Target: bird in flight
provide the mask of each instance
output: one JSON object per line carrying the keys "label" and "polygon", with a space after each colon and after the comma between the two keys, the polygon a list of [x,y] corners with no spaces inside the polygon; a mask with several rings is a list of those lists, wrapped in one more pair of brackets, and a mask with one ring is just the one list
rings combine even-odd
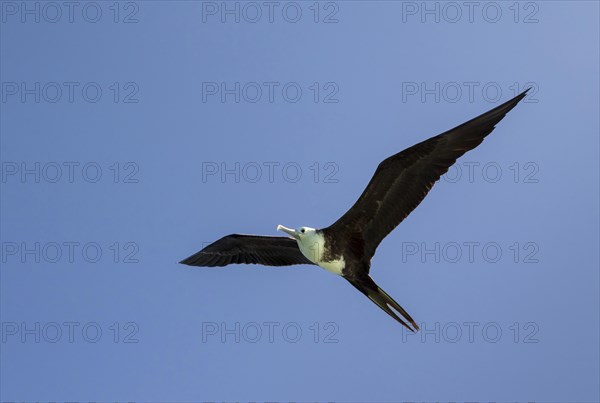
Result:
{"label": "bird in flight", "polygon": [[277,229],[286,233],[291,237],[285,237],[233,234],[222,238],[179,263],[194,266],[213,267],[233,264],[260,264],[270,266],[283,266],[303,264],[317,265],[344,278],[384,311],[413,332],[419,330],[418,325],[402,307],[375,283],[369,274],[371,260],[380,242],[418,206],[432,187],[457,159],[480,144],[493,130],[498,122],[525,97],[529,88],[516,97],[489,111],[450,130],[408,148],[382,161],[365,189],[353,206],[333,224],[323,229],[304,227],[293,229],[278,225]]}

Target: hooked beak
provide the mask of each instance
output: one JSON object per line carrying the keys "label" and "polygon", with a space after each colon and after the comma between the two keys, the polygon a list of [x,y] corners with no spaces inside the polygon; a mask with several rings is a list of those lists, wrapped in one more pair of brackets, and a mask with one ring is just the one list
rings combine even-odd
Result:
{"label": "hooked beak", "polygon": [[300,238],[298,232],[293,229],[291,229],[281,225],[278,225],[277,228],[278,232],[280,230],[285,232],[297,240],[301,239]]}

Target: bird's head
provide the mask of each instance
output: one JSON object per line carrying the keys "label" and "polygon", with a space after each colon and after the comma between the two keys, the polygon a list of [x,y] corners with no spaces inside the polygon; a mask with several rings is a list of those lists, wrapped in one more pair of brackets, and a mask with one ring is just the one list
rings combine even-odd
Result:
{"label": "bird's head", "polygon": [[313,228],[307,227],[300,227],[296,229],[292,229],[278,224],[277,228],[278,232],[280,230],[288,234],[298,241],[301,242],[305,242],[309,240],[315,236],[317,232],[317,230]]}

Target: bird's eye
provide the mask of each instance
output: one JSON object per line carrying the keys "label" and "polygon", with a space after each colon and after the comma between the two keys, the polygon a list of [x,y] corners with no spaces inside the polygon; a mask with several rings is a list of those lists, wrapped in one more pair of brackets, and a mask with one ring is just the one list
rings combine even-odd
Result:
{"label": "bird's eye", "polygon": [[300,232],[305,233],[305,229],[304,228],[300,230],[302,231]]}

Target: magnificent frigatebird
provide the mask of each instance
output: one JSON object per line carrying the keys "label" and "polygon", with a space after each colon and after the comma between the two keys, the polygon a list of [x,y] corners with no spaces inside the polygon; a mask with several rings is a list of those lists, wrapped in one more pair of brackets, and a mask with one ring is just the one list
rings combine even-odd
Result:
{"label": "magnificent frigatebird", "polygon": [[[233,264],[260,264],[270,266],[283,266],[301,264],[314,264],[343,277],[387,313],[410,330],[416,331],[420,328],[406,311],[373,281],[369,274],[371,260],[380,242],[420,204],[434,184],[463,154],[479,145],[487,135],[491,133],[498,122],[526,96],[527,90],[505,103],[465,123],[404,150],[382,161],[364,191],[352,207],[332,225],[323,229],[304,227],[293,229],[278,225],[277,229],[285,232],[292,237],[283,237],[233,234],[220,239],[180,262],[185,265],[212,267]],[[393,311],[395,310],[414,327],[409,326]]]}

